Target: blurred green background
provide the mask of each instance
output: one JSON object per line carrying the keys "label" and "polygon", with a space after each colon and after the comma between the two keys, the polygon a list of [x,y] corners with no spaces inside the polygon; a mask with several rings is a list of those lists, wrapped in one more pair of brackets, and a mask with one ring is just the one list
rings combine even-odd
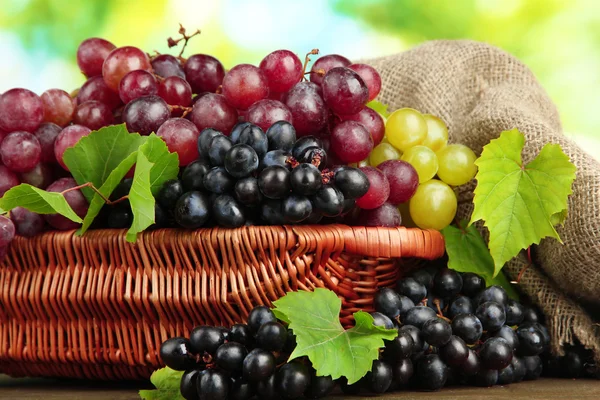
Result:
{"label": "blurred green background", "polygon": [[240,62],[258,63],[269,51],[285,47],[301,55],[316,47],[324,54],[336,52],[355,59],[390,54],[405,50],[427,40],[442,38],[466,38],[484,41],[500,47],[517,56],[532,69],[559,107],[566,133],[600,160],[600,1],[593,0],[291,0],[0,0],[0,93],[12,87],[26,87],[39,93],[53,86],[70,91],[85,81],[77,68],[75,55],[78,44],[87,37],[103,36],[117,45],[136,45],[147,51],[167,52],[166,38],[177,33],[179,21],[190,30],[201,28],[203,34],[192,42],[185,54],[204,52],[217,56],[228,68]]}

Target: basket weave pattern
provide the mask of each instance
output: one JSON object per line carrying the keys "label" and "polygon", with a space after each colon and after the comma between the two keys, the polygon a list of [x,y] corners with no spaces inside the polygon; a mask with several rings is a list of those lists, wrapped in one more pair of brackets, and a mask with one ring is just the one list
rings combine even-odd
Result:
{"label": "basket weave pattern", "polygon": [[360,309],[371,311],[376,288],[393,285],[402,272],[401,258],[413,257],[431,259],[440,257],[444,251],[443,237],[436,231],[402,228],[371,228],[328,225],[324,226],[267,226],[232,229],[203,229],[192,232],[172,229],[143,232],[135,244],[126,243],[124,230],[92,230],[81,238],[73,232],[49,232],[30,239],[17,236],[0,268],[0,372],[16,376],[70,377],[115,380],[148,378],[154,369],[161,365],[158,355],[160,344],[169,337],[187,335],[194,326],[201,324],[229,325],[244,321],[252,307],[262,304],[269,305],[287,292],[325,287],[336,292],[342,300],[342,324],[352,324],[352,313]]}

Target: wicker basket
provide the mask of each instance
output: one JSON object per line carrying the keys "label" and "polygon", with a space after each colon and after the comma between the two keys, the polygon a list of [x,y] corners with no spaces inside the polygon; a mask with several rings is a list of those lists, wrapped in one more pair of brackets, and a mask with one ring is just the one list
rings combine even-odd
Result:
{"label": "wicker basket", "polygon": [[197,324],[230,325],[244,320],[253,306],[270,303],[290,291],[327,287],[342,297],[342,320],[345,325],[352,323],[352,313],[360,309],[372,310],[372,298],[378,287],[393,285],[401,274],[400,258],[413,257],[431,259],[440,257],[444,252],[444,240],[438,231],[402,228],[371,228],[327,225],[323,226],[268,226],[233,229],[161,230],[142,233],[135,244],[126,243],[124,230],[93,230],[80,237],[71,232],[49,232],[30,239],[16,238],[0,268],[0,372],[15,376],[69,377],[115,380],[148,378],[153,370],[160,366],[158,350],[162,341],[172,336],[185,335]]}

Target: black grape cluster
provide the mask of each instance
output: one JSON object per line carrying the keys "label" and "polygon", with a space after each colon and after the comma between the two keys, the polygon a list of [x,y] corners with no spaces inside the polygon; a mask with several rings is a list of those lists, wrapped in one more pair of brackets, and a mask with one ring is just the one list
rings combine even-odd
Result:
{"label": "black grape cluster", "polygon": [[467,384],[482,386],[504,385],[519,381],[536,379],[541,375],[543,366],[542,359],[547,354],[550,340],[549,334],[535,310],[509,298],[501,286],[487,286],[483,277],[472,273],[461,273],[445,268],[437,270],[425,269],[417,270],[397,282],[396,290],[385,288],[379,291],[374,300],[376,312],[372,313],[376,325],[398,329],[398,337],[387,343],[371,374],[380,382],[381,391],[392,390],[402,387],[414,387],[425,390],[438,390],[447,385],[456,384]]}
{"label": "black grape cluster", "polygon": [[166,340],[160,347],[160,356],[166,365],[174,370],[185,371],[181,379],[180,388],[181,395],[187,400],[209,399],[214,400],[223,400],[228,399],[243,400],[257,398],[264,400],[308,398],[322,398],[332,391],[335,385],[331,377],[318,377],[306,358],[286,363],[296,344],[294,334],[277,320],[273,313],[266,306],[257,306],[250,312],[247,324],[237,324],[228,329],[223,327],[203,326],[196,327],[191,333],[189,338],[177,337]]}
{"label": "black grape cluster", "polygon": [[264,131],[257,125],[247,122],[236,124],[229,137],[210,127],[202,131],[198,140],[199,159],[186,166],[179,179],[167,181],[161,189],[156,198],[163,214],[170,215],[178,226],[191,229],[214,225],[231,228],[247,225],[275,225],[305,223],[316,224],[324,217],[336,217],[351,211],[355,205],[355,201],[369,190],[369,179],[360,169],[344,166],[327,170],[327,154],[320,139],[313,136],[304,136],[296,140],[296,132],[292,124],[280,120]]}

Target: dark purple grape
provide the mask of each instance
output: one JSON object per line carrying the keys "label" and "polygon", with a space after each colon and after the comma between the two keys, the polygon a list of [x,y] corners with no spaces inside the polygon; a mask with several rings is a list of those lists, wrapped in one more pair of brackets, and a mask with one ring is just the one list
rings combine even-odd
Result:
{"label": "dark purple grape", "polygon": [[298,136],[303,136],[313,134],[322,130],[327,123],[327,110],[324,102],[322,98],[312,85],[308,82],[298,82],[288,93],[285,100],[285,104],[291,112],[293,120]]}
{"label": "dark purple grape", "polygon": [[119,96],[123,103],[126,104],[135,99],[143,96],[156,95],[158,90],[158,85],[155,77],[150,72],[143,70],[134,70],[124,76],[119,85]]}
{"label": "dark purple grape", "polygon": [[210,55],[200,54],[195,54],[188,58],[184,66],[186,80],[188,81],[192,88],[194,93],[199,94],[205,92],[216,92],[221,85],[225,74],[224,68],[220,61]]}
{"label": "dark purple grape", "polygon": [[398,208],[389,203],[384,203],[383,205],[377,208],[368,210],[361,210],[357,220],[356,225],[361,226],[384,227],[393,227],[400,226],[402,222],[401,215]]}
{"label": "dark purple grape", "polygon": [[313,206],[321,212],[325,217],[334,217],[340,215],[344,208],[344,196],[337,188],[331,185],[324,185],[313,195],[311,199]]}
{"label": "dark purple grape", "polygon": [[369,96],[369,92],[365,83],[359,75],[351,69],[342,67],[336,67],[329,70],[325,75],[322,82],[323,96],[324,101],[334,113],[341,115],[349,115],[358,113],[368,100]]}
{"label": "dark purple grape", "polygon": [[310,81],[315,83],[321,85],[324,76],[327,72],[333,68],[338,67],[348,67],[352,63],[347,58],[337,54],[331,54],[323,56],[316,60],[311,69],[310,77]]}
{"label": "dark purple grape", "polygon": [[80,104],[90,100],[98,101],[107,105],[113,110],[114,110],[123,104],[117,91],[114,91],[108,87],[102,76],[95,76],[88,79],[81,87],[77,94],[77,103]]}
{"label": "dark purple grape", "polygon": [[483,367],[489,369],[496,370],[500,370],[510,365],[513,355],[513,349],[506,340],[501,337],[493,337],[486,340],[479,350],[479,356]]}
{"label": "dark purple grape", "polygon": [[196,365],[196,360],[194,356],[191,343],[188,339],[181,337],[175,337],[167,340],[161,344],[160,351],[160,357],[165,364],[170,368],[179,371],[183,371],[194,368]]}
{"label": "dark purple grape", "polygon": [[122,117],[126,125],[129,132],[136,132],[142,135],[148,135],[153,132],[157,132],[159,128],[170,116],[169,108],[166,102],[158,96],[143,96],[132,101],[125,106]]}
{"label": "dark purple grape", "polygon": [[188,82],[184,79],[176,76],[165,78],[158,86],[157,93],[168,105],[186,107],[192,103],[192,90]]}
{"label": "dark purple grape", "polygon": [[162,54],[155,57],[151,60],[152,69],[155,74],[161,77],[166,78],[173,76],[177,76],[184,79],[186,78],[184,70],[181,64],[177,58],[171,55],[167,54]]}

